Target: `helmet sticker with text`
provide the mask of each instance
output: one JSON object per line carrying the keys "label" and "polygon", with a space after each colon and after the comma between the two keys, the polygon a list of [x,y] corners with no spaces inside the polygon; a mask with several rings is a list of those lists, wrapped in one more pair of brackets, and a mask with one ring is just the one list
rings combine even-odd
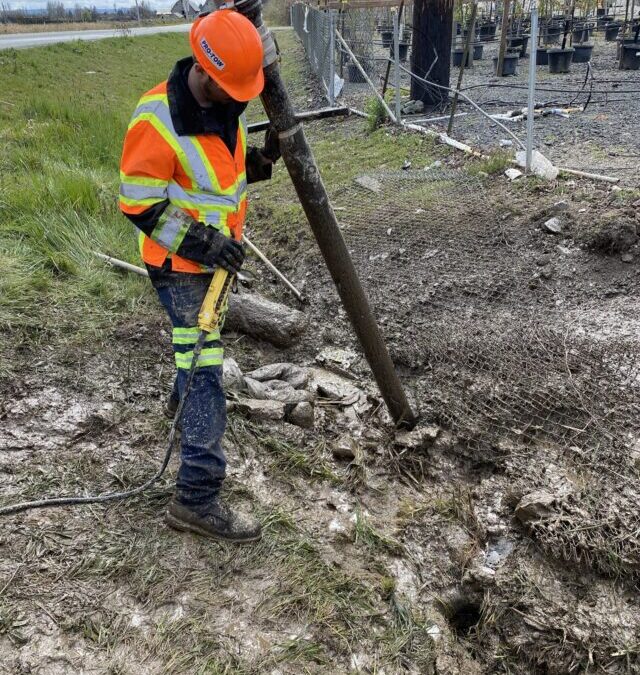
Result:
{"label": "helmet sticker with text", "polygon": [[209,45],[205,38],[202,38],[200,42],[200,46],[207,57],[213,64],[218,70],[223,70],[225,66],[224,62],[220,58],[213,50]]}

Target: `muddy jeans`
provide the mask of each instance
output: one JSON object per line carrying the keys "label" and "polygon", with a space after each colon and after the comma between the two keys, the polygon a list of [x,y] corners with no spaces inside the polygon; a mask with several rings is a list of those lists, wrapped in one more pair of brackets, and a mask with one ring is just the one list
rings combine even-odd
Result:
{"label": "muddy jeans", "polygon": [[[183,410],[181,424],[181,461],[176,484],[176,499],[185,506],[200,513],[205,513],[219,491],[225,476],[226,461],[221,444],[226,425],[226,405],[222,382],[222,348],[219,335],[211,333],[207,338]],[[173,326],[173,346],[176,359],[177,373],[173,392],[182,397],[190,368],[192,351],[199,332],[197,328],[197,317],[212,276],[203,274],[169,273],[152,279],[160,300],[168,314]]]}

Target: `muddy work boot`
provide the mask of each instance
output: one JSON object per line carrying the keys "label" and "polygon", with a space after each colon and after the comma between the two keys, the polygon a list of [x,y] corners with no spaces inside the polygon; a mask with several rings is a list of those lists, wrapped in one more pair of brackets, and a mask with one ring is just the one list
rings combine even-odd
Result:
{"label": "muddy work boot", "polygon": [[167,508],[165,518],[168,525],[176,530],[193,532],[213,539],[237,543],[247,543],[257,541],[261,538],[261,526],[258,521],[232,508],[220,500],[216,500],[206,515],[199,515],[172,499]]}
{"label": "muddy work boot", "polygon": [[169,419],[173,419],[177,411],[180,401],[178,397],[173,391],[167,399],[165,404],[164,411],[165,416]]}

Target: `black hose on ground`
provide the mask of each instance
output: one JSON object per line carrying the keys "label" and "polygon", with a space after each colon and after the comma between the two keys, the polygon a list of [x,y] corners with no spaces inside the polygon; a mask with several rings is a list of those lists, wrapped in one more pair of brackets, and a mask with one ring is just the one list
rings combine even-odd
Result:
{"label": "black hose on ground", "polygon": [[142,493],[158,481],[165,472],[171,457],[176,436],[185,403],[191,387],[196,368],[196,364],[204,344],[207,335],[207,331],[201,331],[193,351],[193,356],[183,396],[181,398],[175,414],[170,432],[166,451],[160,468],[152,477],[143,484],[135,488],[125,491],[92,496],[56,497],[17,503],[9,506],[0,507],[0,516],[18,513],[34,509],[85,504],[103,503],[127,498]]}

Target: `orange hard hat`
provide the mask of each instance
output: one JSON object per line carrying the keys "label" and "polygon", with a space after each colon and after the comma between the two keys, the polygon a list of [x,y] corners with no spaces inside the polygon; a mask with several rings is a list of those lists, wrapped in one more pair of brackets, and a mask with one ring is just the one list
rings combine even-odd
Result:
{"label": "orange hard hat", "polygon": [[233,10],[221,9],[214,12],[197,18],[190,31],[190,42],[194,57],[212,79],[230,96],[237,101],[247,102],[260,94],[264,86],[264,77],[262,68],[263,52],[262,42],[258,32],[250,20]]}

